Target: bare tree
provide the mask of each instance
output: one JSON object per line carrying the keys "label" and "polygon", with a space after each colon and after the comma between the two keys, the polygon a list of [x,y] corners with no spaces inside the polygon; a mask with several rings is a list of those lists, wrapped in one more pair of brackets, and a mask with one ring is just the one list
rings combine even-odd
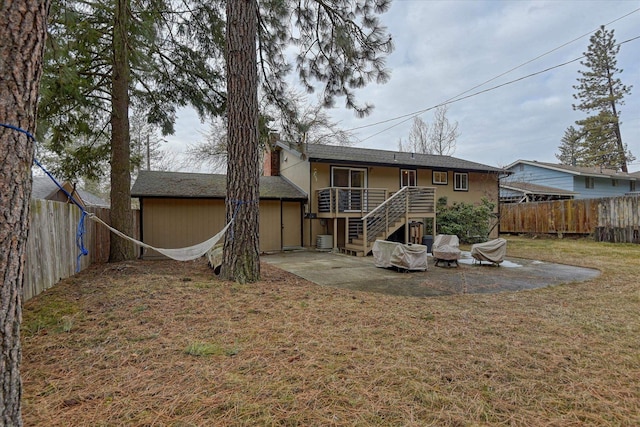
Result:
{"label": "bare tree", "polygon": [[351,145],[354,141],[353,134],[340,128],[339,124],[331,120],[323,105],[324,100],[320,99],[315,103],[310,103],[305,95],[298,92],[288,91],[288,103],[289,107],[288,114],[284,114],[280,111],[276,111],[272,108],[267,107],[268,115],[278,118],[273,125],[280,134],[282,139],[290,142],[335,145]]}
{"label": "bare tree", "polygon": [[32,181],[31,176],[31,166],[33,159],[38,97],[49,4],[48,0],[0,1],[0,123],[4,125],[0,127],[0,208],[2,219],[0,223],[0,275],[2,282],[0,297],[0,426],[22,426],[21,405],[22,385],[20,375],[20,367],[22,351],[20,341],[21,309],[25,256],[29,222],[29,211]]}
{"label": "bare tree", "polygon": [[185,154],[186,158],[185,167],[205,168],[213,172],[225,173],[227,164],[227,124],[225,118],[221,117],[213,117],[210,123],[209,128],[204,140],[192,145],[188,145]]}
{"label": "bare tree", "polygon": [[432,150],[430,146],[429,135],[429,125],[419,117],[414,117],[412,127],[409,134],[408,141],[406,144],[402,144],[402,141],[398,142],[401,148],[400,151],[413,152],[418,153],[431,154]]}
{"label": "bare tree", "polygon": [[450,123],[447,117],[448,107],[447,105],[441,105],[434,111],[434,119],[429,136],[429,144],[431,154],[443,155],[453,155],[456,148],[456,141],[460,134],[458,130],[458,122]]}

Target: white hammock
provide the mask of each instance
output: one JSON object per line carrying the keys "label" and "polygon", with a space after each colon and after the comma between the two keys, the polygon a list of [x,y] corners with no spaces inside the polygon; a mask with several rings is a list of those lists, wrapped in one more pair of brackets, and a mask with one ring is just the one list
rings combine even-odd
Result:
{"label": "white hammock", "polygon": [[232,223],[233,219],[219,232],[214,236],[207,240],[198,244],[189,247],[172,249],[158,248],[152,246],[132,238],[112,227],[93,214],[87,214],[91,219],[102,224],[114,233],[121,237],[130,241],[139,246],[156,251],[168,257],[178,261],[189,261],[201,257],[216,245],[222,238],[229,227]]}

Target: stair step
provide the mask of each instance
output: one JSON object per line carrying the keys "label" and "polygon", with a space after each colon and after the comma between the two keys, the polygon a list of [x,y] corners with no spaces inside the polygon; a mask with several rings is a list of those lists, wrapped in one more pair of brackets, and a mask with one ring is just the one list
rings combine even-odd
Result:
{"label": "stair step", "polygon": [[344,248],[343,249],[344,252],[349,254],[361,257],[366,256],[366,255],[363,249],[362,245],[346,244]]}

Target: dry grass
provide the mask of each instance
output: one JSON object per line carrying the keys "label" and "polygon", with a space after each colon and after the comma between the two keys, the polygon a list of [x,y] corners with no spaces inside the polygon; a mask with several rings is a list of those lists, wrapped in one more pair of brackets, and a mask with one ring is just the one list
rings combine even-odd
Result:
{"label": "dry grass", "polygon": [[640,246],[600,244],[584,240],[550,240],[510,238],[508,254],[599,268],[603,274],[593,281],[515,293],[424,298],[410,298],[355,292],[317,286],[263,263],[263,282],[244,286],[215,279],[203,263],[135,262],[113,265],[99,265],[63,282],[25,305],[23,329],[24,424],[30,425],[65,426],[140,425],[174,426],[243,425],[523,425],[640,425]]}

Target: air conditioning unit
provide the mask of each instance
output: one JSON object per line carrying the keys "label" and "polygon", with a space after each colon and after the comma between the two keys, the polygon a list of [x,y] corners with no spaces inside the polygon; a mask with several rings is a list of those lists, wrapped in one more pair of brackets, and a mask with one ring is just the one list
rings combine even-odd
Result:
{"label": "air conditioning unit", "polygon": [[332,250],[333,248],[333,236],[331,235],[318,235],[317,238],[316,246],[317,250]]}

